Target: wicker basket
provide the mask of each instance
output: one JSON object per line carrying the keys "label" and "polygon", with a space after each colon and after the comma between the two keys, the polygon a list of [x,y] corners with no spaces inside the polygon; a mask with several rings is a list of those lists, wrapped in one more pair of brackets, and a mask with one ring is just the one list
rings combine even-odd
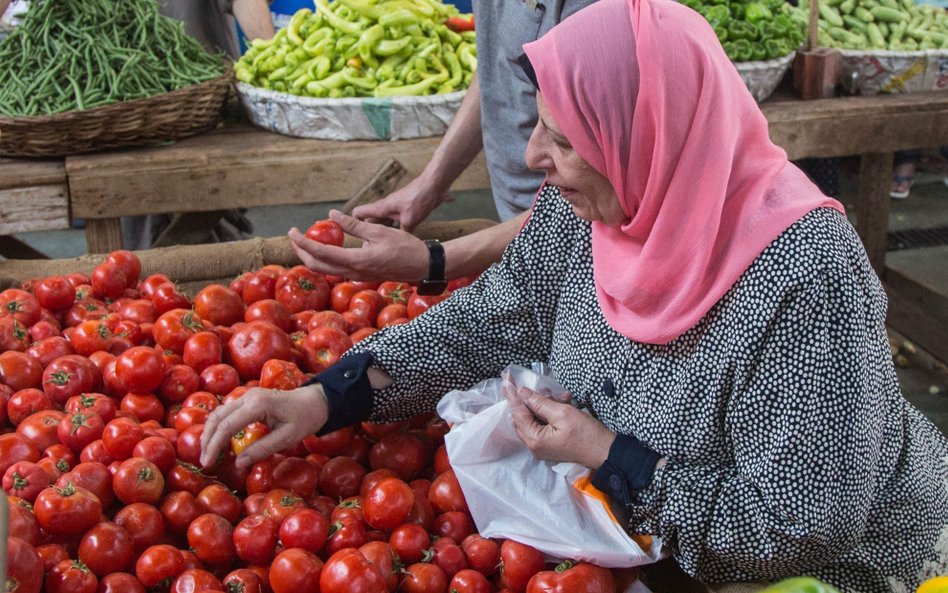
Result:
{"label": "wicker basket", "polygon": [[215,126],[220,119],[232,80],[232,70],[228,64],[224,74],[218,78],[155,96],[90,109],[47,116],[0,117],[0,156],[19,157],[53,157],[177,140],[200,133]]}

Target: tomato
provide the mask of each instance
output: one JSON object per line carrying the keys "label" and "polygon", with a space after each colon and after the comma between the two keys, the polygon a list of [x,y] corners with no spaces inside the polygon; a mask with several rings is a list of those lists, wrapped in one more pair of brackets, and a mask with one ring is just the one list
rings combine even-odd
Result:
{"label": "tomato", "polygon": [[262,269],[254,273],[250,273],[245,280],[241,294],[244,304],[249,305],[257,301],[265,299],[274,299],[276,283],[279,275]]}
{"label": "tomato", "polygon": [[105,427],[102,434],[102,441],[110,456],[117,460],[124,460],[131,457],[136,444],[144,438],[144,432],[139,422],[134,419],[126,417],[119,417],[109,422]]}
{"label": "tomato", "polygon": [[85,393],[71,397],[66,403],[64,407],[65,412],[72,414],[95,414],[99,416],[107,423],[114,419],[116,415],[116,404],[114,400],[100,393]]}
{"label": "tomato", "polygon": [[0,317],[9,317],[15,320],[23,326],[28,327],[40,320],[40,305],[35,296],[26,291],[14,288],[10,288],[0,292]]}
{"label": "tomato", "polygon": [[500,546],[501,563],[500,574],[501,586],[509,588],[517,592],[525,591],[528,583],[533,576],[545,568],[545,563],[542,554],[531,546],[507,539]]}
{"label": "tomato", "polygon": [[6,564],[7,569],[5,590],[10,593],[40,593],[44,572],[43,562],[39,555],[31,545],[17,537],[7,537]]}
{"label": "tomato", "polygon": [[140,502],[154,505],[159,501],[164,489],[165,480],[157,466],[150,461],[140,458],[130,458],[122,462],[113,478],[113,488],[116,498],[126,504]]}
{"label": "tomato", "polygon": [[419,525],[407,524],[401,524],[393,529],[388,541],[392,548],[398,555],[401,560],[406,563],[414,563],[422,561],[431,543],[429,535],[427,531]]}
{"label": "tomato", "polygon": [[200,373],[200,381],[199,386],[201,390],[208,391],[217,395],[224,395],[237,388],[240,383],[240,378],[236,369],[230,365],[224,363],[209,366]]}
{"label": "tomato", "polygon": [[425,445],[418,437],[408,432],[396,432],[385,436],[370,449],[370,465],[372,469],[386,468],[390,469],[400,478],[404,480],[410,480],[419,474],[428,463],[430,454]]}
{"label": "tomato", "polygon": [[155,436],[149,436],[144,438],[134,445],[132,456],[145,459],[153,463],[163,475],[168,473],[175,465],[176,453],[174,446],[171,442],[161,437]]}
{"label": "tomato", "polygon": [[263,504],[263,512],[275,522],[281,524],[291,514],[297,509],[306,508],[305,501],[301,498],[294,495],[289,490],[275,488],[266,493]]}
{"label": "tomato", "polygon": [[394,324],[393,322],[404,320],[407,322],[407,307],[403,304],[391,304],[385,306],[379,313],[375,321],[375,326],[378,328],[384,328]]}
{"label": "tomato", "polygon": [[119,317],[125,320],[134,321],[140,325],[148,323],[152,324],[157,320],[158,312],[153,302],[148,299],[134,299],[122,304],[117,313]]}
{"label": "tomato", "polygon": [[345,235],[341,226],[336,222],[329,219],[325,219],[314,222],[305,233],[306,237],[314,241],[328,245],[341,247],[344,245]]}
{"label": "tomato", "polygon": [[19,497],[31,503],[35,500],[39,493],[50,485],[49,476],[44,469],[35,463],[27,461],[21,461],[12,465],[7,469],[2,478],[2,488],[8,494]]}
{"label": "tomato", "polygon": [[190,546],[199,560],[213,566],[225,566],[233,560],[236,554],[233,540],[234,528],[229,521],[223,517],[214,513],[205,513],[192,521],[187,530],[187,539]]}
{"label": "tomato", "polygon": [[345,318],[342,314],[326,310],[328,311],[320,311],[313,314],[310,319],[307,326],[307,332],[311,332],[318,328],[325,327],[331,327],[342,332],[348,332],[349,325]]}
{"label": "tomato", "polygon": [[160,315],[154,324],[153,331],[155,341],[162,348],[178,354],[182,353],[186,342],[189,337],[205,329],[204,325],[200,317],[194,312],[181,308],[170,310]]}
{"label": "tomato", "polygon": [[191,393],[199,389],[200,383],[198,372],[186,364],[175,364],[167,367],[157,391],[165,403],[180,403]]}
{"label": "tomato", "polygon": [[291,314],[309,310],[319,311],[325,309],[329,301],[330,295],[330,286],[323,275],[301,266],[296,266],[278,278],[275,288],[275,299]]}
{"label": "tomato", "polygon": [[330,459],[321,469],[318,482],[322,493],[335,498],[346,498],[358,494],[362,480],[366,472],[363,466],[351,458],[344,456],[340,456]]}
{"label": "tomato", "polygon": [[467,560],[460,546],[450,537],[440,537],[434,541],[430,551],[431,555],[430,562],[440,567],[444,572],[448,579],[451,579],[456,573],[469,567]]}
{"label": "tomato", "polygon": [[64,415],[58,427],[58,437],[60,442],[76,452],[80,451],[92,442],[101,438],[105,425],[102,417],[97,414],[87,414],[78,413]]}
{"label": "tomato", "polygon": [[166,423],[173,426],[175,430],[182,432],[192,425],[205,423],[210,412],[205,408],[193,406],[179,408],[174,414],[173,421],[170,420]]}
{"label": "tomato", "polygon": [[43,389],[56,404],[65,405],[68,399],[73,396],[92,391],[101,377],[100,370],[88,359],[79,355],[66,355],[53,360],[45,369],[42,376]]}
{"label": "tomato", "polygon": [[369,490],[363,502],[363,509],[366,523],[375,528],[385,531],[391,531],[404,522],[413,507],[414,501],[414,494],[411,488],[403,480],[396,478],[384,478]]}
{"label": "tomato", "polygon": [[318,553],[328,539],[329,529],[329,522],[325,516],[313,509],[299,509],[292,512],[282,523],[279,527],[279,538],[285,548],[299,548],[307,550],[313,553]]}
{"label": "tomato", "polygon": [[357,549],[343,549],[333,554],[326,562],[319,579],[319,590],[323,593],[383,593],[387,590],[385,580],[374,564],[370,561]]}
{"label": "tomato", "polygon": [[[14,393],[6,403],[5,410],[8,418],[11,424],[17,427],[28,418],[39,412],[46,411],[52,411],[56,406],[52,400],[46,393],[34,388],[27,388]],[[52,436],[56,439],[55,430]]]}
{"label": "tomato", "polygon": [[195,298],[193,303],[194,309],[198,316],[215,325],[229,326],[243,320],[245,305],[239,294],[229,288],[219,284],[211,284],[202,289]]}
{"label": "tomato", "polygon": [[56,486],[64,488],[71,484],[85,489],[94,494],[106,509],[113,501],[114,495],[112,489],[112,475],[106,465],[98,462],[81,462],[57,479]]}
{"label": "tomato", "polygon": [[138,283],[141,277],[142,267],[141,262],[137,255],[130,251],[126,250],[116,250],[109,253],[105,258],[105,262],[113,265],[122,270],[126,277],[127,281],[126,287],[130,288],[134,288]]}
{"label": "tomato", "polygon": [[59,563],[70,558],[69,552],[62,545],[56,544],[45,544],[36,547],[36,551],[42,560],[44,565],[44,572],[49,572]]}
{"label": "tomato", "polygon": [[160,315],[172,310],[179,309],[188,309],[190,306],[190,302],[187,296],[179,290],[175,284],[171,282],[166,282],[155,287],[154,291],[150,297],[155,306],[157,314]]}
{"label": "tomato", "polygon": [[377,290],[387,305],[398,304],[407,305],[408,299],[412,291],[411,286],[404,282],[387,281],[382,283]]}
{"label": "tomato", "polygon": [[526,588],[526,593],[616,593],[616,583],[612,574],[608,569],[585,563],[575,564],[571,561],[563,561],[555,570],[538,572],[529,581]]}
{"label": "tomato", "polygon": [[190,523],[199,516],[208,511],[197,499],[194,494],[186,491],[174,491],[167,494],[162,500],[159,508],[167,529],[176,534],[185,534]]}
{"label": "tomato", "polygon": [[262,422],[254,422],[249,425],[231,437],[231,449],[234,454],[238,455],[242,452],[249,446],[260,439],[264,436],[269,433],[269,427]]}
{"label": "tomato", "polygon": [[227,353],[231,362],[241,378],[245,380],[258,379],[265,362],[270,359],[291,360],[291,341],[285,332],[271,323],[264,321],[253,321],[237,329],[227,345]]}
{"label": "tomato", "polygon": [[440,295],[426,296],[417,294],[417,291],[412,291],[407,306],[408,318],[413,319],[426,311],[431,307],[446,299],[451,294],[446,291]]}
{"label": "tomato", "polygon": [[453,593],[491,593],[492,589],[491,585],[487,578],[480,572],[470,569],[462,569],[453,575],[447,589]]}
{"label": "tomato", "polygon": [[246,489],[249,494],[260,493],[265,493],[269,491],[273,488],[272,477],[272,472],[275,467],[285,456],[278,454],[255,463],[251,468],[246,480]]}
{"label": "tomato", "polygon": [[128,573],[120,572],[107,575],[99,581],[99,593],[146,593],[145,587],[135,576]]}
{"label": "tomato", "polygon": [[174,579],[185,570],[183,557],[181,551],[168,544],[160,544],[151,546],[144,550],[137,560],[135,567],[135,573],[137,577],[146,588],[155,587],[168,579]]}
{"label": "tomato", "polygon": [[0,350],[5,351],[12,351],[23,352],[29,347],[31,339],[28,328],[11,317],[0,317]]}
{"label": "tomato", "polygon": [[164,415],[164,407],[158,397],[149,393],[142,394],[129,392],[122,399],[120,403],[120,410],[129,414],[141,422],[151,420],[160,421]]}
{"label": "tomato", "polygon": [[[39,388],[42,384],[44,366],[43,361],[18,351],[8,351],[0,354],[0,382],[7,385],[14,391],[30,388]],[[65,342],[64,338],[50,338],[50,340],[57,340],[61,342]],[[63,349],[59,347],[57,351]]]}
{"label": "tomato", "polygon": [[274,467],[272,477],[274,487],[288,490],[301,497],[307,498],[315,494],[318,481],[317,467],[304,459],[297,457],[287,457]]}
{"label": "tomato", "polygon": [[296,364],[292,362],[272,359],[266,362],[261,370],[260,381],[260,387],[283,390],[290,390],[299,387],[306,379],[306,377]]}
{"label": "tomato", "polygon": [[[5,473],[10,466],[20,461],[28,461],[35,462],[39,460],[40,456],[38,445],[31,440],[27,434],[21,434],[18,426],[18,433],[11,433],[0,435],[0,471]],[[51,415],[55,418],[55,411],[39,412],[38,414]],[[58,423],[58,417],[55,421]]]}
{"label": "tomato", "polygon": [[324,556],[331,555],[345,548],[357,548],[369,542],[366,524],[363,521],[352,518],[348,518],[342,520],[333,522],[335,530],[331,532],[327,541],[323,548],[322,553]]}
{"label": "tomato", "polygon": [[32,546],[39,545],[42,537],[44,537],[29,502],[24,500],[20,503],[13,502],[13,497],[8,497],[9,516],[8,517],[8,535],[22,539]]}
{"label": "tomato", "polygon": [[85,356],[89,356],[98,351],[108,351],[112,342],[114,335],[106,318],[96,320],[89,320],[80,322],[71,333],[67,331],[65,335],[76,353]]}
{"label": "tomato", "polygon": [[56,535],[77,535],[83,533],[99,521],[102,511],[102,503],[93,493],[81,487],[74,486],[70,483],[63,488],[49,487],[40,492],[34,503],[34,512],[40,525],[46,532]]}
{"label": "tomato", "polygon": [[232,593],[264,593],[263,584],[261,578],[252,570],[245,568],[239,568],[230,572],[221,580],[225,591]]}
{"label": "tomato", "polygon": [[463,541],[467,536],[476,532],[476,528],[471,518],[468,514],[458,511],[450,511],[441,514],[436,517],[432,526],[432,533],[438,536],[445,536],[450,537],[456,541]]}
{"label": "tomato", "polygon": [[114,572],[126,571],[130,568],[135,557],[135,546],[133,538],[123,527],[111,522],[103,521],[92,527],[83,537],[79,545],[78,558],[95,574],[100,578]]}
{"label": "tomato", "polygon": [[79,460],[82,462],[96,462],[105,465],[110,465],[116,460],[110,456],[105,448],[101,439],[97,439],[85,447],[79,454]]}
{"label": "tomato", "polygon": [[213,574],[205,570],[198,568],[190,568],[185,570],[176,577],[171,584],[170,593],[195,593],[205,591],[221,591],[223,586],[220,580]]}
{"label": "tomato", "polygon": [[450,511],[461,511],[469,514],[469,509],[462,490],[453,469],[449,470],[439,475],[432,484],[428,494],[429,501],[434,509],[437,513],[444,513]]}
{"label": "tomato", "polygon": [[197,499],[200,504],[210,512],[217,514],[225,518],[230,523],[236,523],[242,512],[242,505],[240,499],[230,491],[224,484],[214,483],[207,486],[197,495]]}
{"label": "tomato", "polygon": [[178,460],[175,466],[168,471],[167,476],[167,485],[169,490],[184,490],[189,492],[196,496],[209,482],[209,478],[203,473],[199,467],[191,463]]}
{"label": "tomato", "polygon": [[[233,542],[237,556],[245,562],[255,564],[267,564],[273,558],[280,535],[280,525],[265,515],[261,514],[252,514],[239,522],[233,530]],[[284,547],[296,547],[284,541]]]}
{"label": "tomato", "polygon": [[221,364],[223,359],[223,349],[221,339],[216,333],[209,331],[201,331],[190,336],[184,344],[183,355],[184,363],[199,373],[211,365]]}
{"label": "tomato", "polygon": [[159,387],[164,377],[165,369],[165,362],[162,356],[152,348],[144,346],[135,346],[125,351],[117,357],[115,369],[116,375],[127,391],[137,393],[150,393]]}
{"label": "tomato", "polygon": [[472,534],[464,539],[461,543],[461,547],[471,568],[489,577],[495,574],[500,563],[500,545],[493,540],[484,537],[479,534]]}
{"label": "tomato", "polygon": [[123,295],[128,280],[124,270],[115,265],[107,263],[102,263],[94,268],[90,277],[94,296],[104,299],[116,299]]}
{"label": "tomato", "polygon": [[74,303],[76,295],[75,287],[65,278],[61,276],[51,276],[38,281],[34,288],[34,295],[39,305],[47,309],[54,310],[61,310],[69,308]]}
{"label": "tomato", "polygon": [[327,369],[338,361],[346,351],[352,347],[352,342],[346,332],[332,327],[317,327],[309,332],[304,341],[303,349],[307,370],[315,373]]}
{"label": "tomato", "polygon": [[406,570],[406,577],[402,580],[399,591],[405,593],[439,593],[447,591],[448,579],[443,570],[436,565],[425,563],[416,563],[409,566]]}
{"label": "tomato", "polygon": [[349,303],[348,310],[364,317],[371,322],[375,320],[385,303],[381,295],[374,290],[368,289],[360,291],[353,295]]}
{"label": "tomato", "polygon": [[[75,353],[67,340],[61,336],[53,336],[37,341],[27,349],[25,353],[38,361],[41,368],[40,375],[33,387],[39,387],[41,383],[42,371],[51,362],[59,357]],[[0,355],[0,380],[3,380],[4,372],[4,355]]]}

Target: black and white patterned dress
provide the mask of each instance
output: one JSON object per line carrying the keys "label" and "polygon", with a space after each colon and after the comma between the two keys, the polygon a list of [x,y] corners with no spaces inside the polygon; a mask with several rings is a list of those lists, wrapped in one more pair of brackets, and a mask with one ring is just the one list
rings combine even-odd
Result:
{"label": "black and white patterned dress", "polygon": [[[839,212],[823,208],[809,213],[778,237],[697,325],[665,346],[632,342],[608,326],[597,304],[592,273],[590,224],[577,218],[553,186],[543,188],[531,218],[500,261],[472,285],[409,324],[394,327],[362,341],[351,352],[372,351],[377,365],[393,376],[394,386],[375,394],[371,418],[388,421],[432,409],[443,394],[498,375],[509,363],[549,362],[558,381],[612,430],[633,435],[669,460],[630,508],[630,531],[662,536],[685,571],[703,581],[770,581],[794,575],[813,575],[849,591],[911,593],[922,579],[948,570],[948,446],[939,431],[901,396],[884,332],[886,297],[849,222]],[[607,379],[616,386],[611,397],[602,386]]]}

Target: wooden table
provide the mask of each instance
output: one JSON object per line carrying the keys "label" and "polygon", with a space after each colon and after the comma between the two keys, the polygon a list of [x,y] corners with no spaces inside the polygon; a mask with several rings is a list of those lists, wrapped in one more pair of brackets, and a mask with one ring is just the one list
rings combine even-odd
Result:
{"label": "wooden table", "polygon": [[[121,246],[119,217],[164,212],[204,212],[229,208],[344,200],[365,185],[395,157],[407,170],[406,181],[421,171],[439,142],[439,138],[386,142],[342,142],[293,139],[239,123],[168,146],[71,157],[64,160],[39,162],[0,160],[0,236],[17,232],[67,227],[69,216],[85,218],[89,252],[102,253]],[[948,144],[948,92],[838,98],[803,102],[788,96],[777,96],[762,104],[774,141],[785,149],[791,159],[861,155],[856,225],[873,265],[883,279],[888,275],[885,263],[893,150],[904,148],[925,148]],[[898,329],[943,360],[948,360],[948,298],[940,298],[920,283],[901,277],[895,287],[890,286],[890,320]],[[482,154],[457,182],[453,189],[487,188],[490,184]]]}

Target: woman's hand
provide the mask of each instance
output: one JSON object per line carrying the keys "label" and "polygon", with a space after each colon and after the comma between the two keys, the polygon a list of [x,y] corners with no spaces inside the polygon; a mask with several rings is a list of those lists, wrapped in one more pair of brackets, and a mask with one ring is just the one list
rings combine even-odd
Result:
{"label": "woman's hand", "polygon": [[333,274],[356,280],[394,280],[408,282],[418,282],[428,274],[428,251],[423,241],[405,231],[362,221],[333,210],[328,217],[339,224],[346,233],[361,239],[364,243],[358,248],[345,248],[322,244],[308,239],[296,228],[289,230],[289,237],[297,254],[306,267],[327,274]]}
{"label": "woman's hand", "polygon": [[201,440],[202,450],[200,462],[205,467],[211,467],[229,444],[231,437],[252,422],[264,421],[271,431],[262,438],[249,446],[234,461],[239,468],[245,468],[262,459],[298,443],[321,428],[328,419],[328,407],[322,386],[314,384],[287,391],[259,388],[250,389],[241,397],[217,408],[208,417]]}
{"label": "woman's hand", "polygon": [[554,462],[574,462],[595,470],[606,460],[615,435],[598,420],[567,403],[555,401],[527,388],[515,388],[511,383],[505,383],[504,394],[510,407],[513,423],[519,437],[537,458]]}

